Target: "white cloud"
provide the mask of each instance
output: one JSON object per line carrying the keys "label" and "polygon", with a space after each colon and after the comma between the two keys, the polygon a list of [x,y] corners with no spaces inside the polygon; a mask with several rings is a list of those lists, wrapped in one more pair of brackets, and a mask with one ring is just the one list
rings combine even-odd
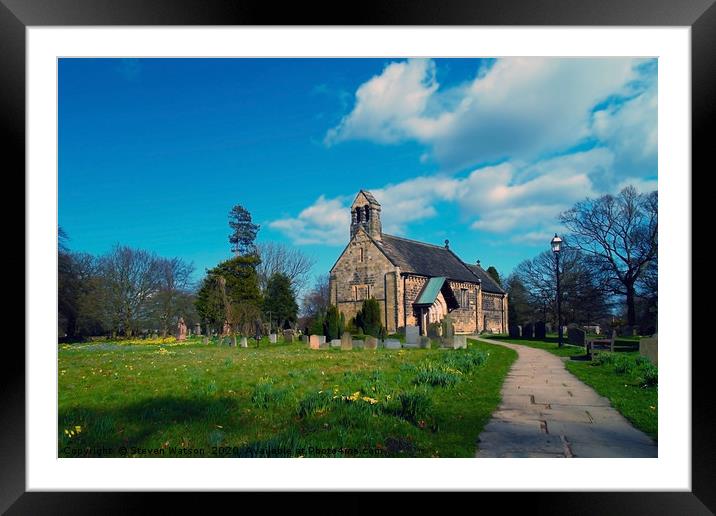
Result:
{"label": "white cloud", "polygon": [[435,64],[430,60],[411,60],[390,64],[382,72],[359,87],[353,109],[326,137],[327,144],[350,139],[365,139],[383,143],[395,143],[408,140],[416,140],[428,145],[445,170],[456,170],[473,164],[505,159],[530,160],[542,154],[566,149],[592,134],[592,108],[611,96],[628,94],[630,83],[638,78],[641,61],[623,58],[507,58],[498,60],[488,71],[480,73],[468,84],[441,91],[435,77]]}
{"label": "white cloud", "polygon": [[348,230],[350,223],[349,209],[345,206],[343,200],[339,198],[333,199],[327,199],[322,195],[310,206],[301,211],[298,217],[278,219],[269,223],[269,227],[281,231],[293,240],[294,244],[326,244],[339,245],[348,241]]}

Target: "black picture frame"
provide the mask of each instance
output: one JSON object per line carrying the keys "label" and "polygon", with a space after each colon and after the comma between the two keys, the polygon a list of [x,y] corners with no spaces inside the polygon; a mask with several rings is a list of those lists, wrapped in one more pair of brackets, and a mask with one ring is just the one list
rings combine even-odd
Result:
{"label": "black picture frame", "polygon": [[[275,4],[255,1],[161,0],[0,0],[0,116],[4,130],[6,176],[24,177],[25,155],[25,30],[27,26],[139,25],[440,25],[691,26],[692,116],[692,170],[713,168],[707,160],[716,112],[716,7],[713,0],[536,0],[368,1],[353,9],[337,2],[329,5],[298,3]],[[481,494],[481,498],[509,499],[510,506],[526,503],[538,512],[581,514],[709,514],[716,510],[716,460],[712,435],[714,410],[711,395],[711,366],[703,348],[692,347],[692,492],[607,493],[603,492],[577,493]],[[0,412],[0,510],[12,514],[71,514],[141,513],[149,511],[147,496],[128,493],[26,492],[25,479],[25,355],[23,347],[7,345],[4,350]],[[164,512],[175,503],[185,510],[206,506],[205,495],[161,495]],[[345,499],[340,505],[355,510],[375,508],[364,498],[349,494],[356,502]],[[416,495],[403,503],[403,511],[424,506],[424,497]],[[15,239],[13,254],[19,253],[19,239]],[[264,495],[260,503],[275,504]],[[16,186],[24,191],[24,181]]]}

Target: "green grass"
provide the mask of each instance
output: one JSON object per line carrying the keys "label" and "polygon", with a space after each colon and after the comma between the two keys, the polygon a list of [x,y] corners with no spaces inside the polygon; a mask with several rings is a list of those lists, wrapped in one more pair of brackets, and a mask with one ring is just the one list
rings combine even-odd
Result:
{"label": "green grass", "polygon": [[[245,349],[191,342],[177,345],[130,345],[111,342],[60,346],[58,353],[59,379],[59,456],[158,456],[229,456],[248,457],[283,456],[332,457],[351,456],[374,457],[473,457],[477,437],[499,403],[501,385],[517,353],[504,347],[470,341],[468,350],[419,349],[401,350],[309,350],[302,344],[262,344]],[[421,370],[430,368],[448,371],[458,380],[445,386],[416,381]]]}
{"label": "green grass", "polygon": [[[639,356],[639,352],[620,352],[616,353],[603,352],[596,356],[602,360],[586,361],[565,360],[565,367],[579,379],[610,400],[612,406],[617,410],[635,426],[653,438],[658,440],[658,387],[654,379],[650,380],[650,375],[657,375],[656,369],[647,364],[647,360]],[[569,357],[575,355],[585,355],[584,347],[566,345],[560,349],[549,337],[546,341],[525,340],[497,337],[496,340],[542,349],[561,357]]]}

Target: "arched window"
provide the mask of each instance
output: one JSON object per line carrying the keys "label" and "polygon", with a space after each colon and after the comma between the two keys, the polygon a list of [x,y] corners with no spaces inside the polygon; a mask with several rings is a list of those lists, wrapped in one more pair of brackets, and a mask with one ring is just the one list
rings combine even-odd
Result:
{"label": "arched window", "polygon": [[362,218],[361,215],[362,211],[361,208],[356,208],[355,213],[356,211],[356,222],[359,223],[360,223]]}
{"label": "arched window", "polygon": [[370,208],[367,204],[364,208],[365,212],[365,219],[364,219],[366,222],[369,221],[370,215]]}

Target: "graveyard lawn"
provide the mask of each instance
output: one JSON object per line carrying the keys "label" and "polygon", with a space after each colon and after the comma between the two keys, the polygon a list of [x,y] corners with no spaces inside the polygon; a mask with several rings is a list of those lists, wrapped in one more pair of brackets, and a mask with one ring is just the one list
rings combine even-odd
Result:
{"label": "graveyard lawn", "polygon": [[501,385],[517,355],[512,349],[471,341],[467,350],[416,349],[390,350],[309,350],[304,343],[252,344],[248,349],[220,346],[191,339],[185,343],[149,345],[124,345],[116,342],[61,345],[58,352],[59,381],[58,456],[203,457],[474,457],[477,437],[499,403]]}
{"label": "graveyard lawn", "polygon": [[[634,425],[654,439],[658,439],[658,388],[656,384],[645,385],[644,379],[646,362],[645,358],[639,358],[639,352],[620,352],[616,353],[603,353],[608,360],[594,362],[565,360],[565,368],[601,395],[609,399],[612,406]],[[584,347],[565,344],[562,348],[558,347],[556,338],[547,337],[543,340],[516,339],[503,337],[491,337],[493,339],[545,350],[561,357],[568,357],[585,354]]]}

